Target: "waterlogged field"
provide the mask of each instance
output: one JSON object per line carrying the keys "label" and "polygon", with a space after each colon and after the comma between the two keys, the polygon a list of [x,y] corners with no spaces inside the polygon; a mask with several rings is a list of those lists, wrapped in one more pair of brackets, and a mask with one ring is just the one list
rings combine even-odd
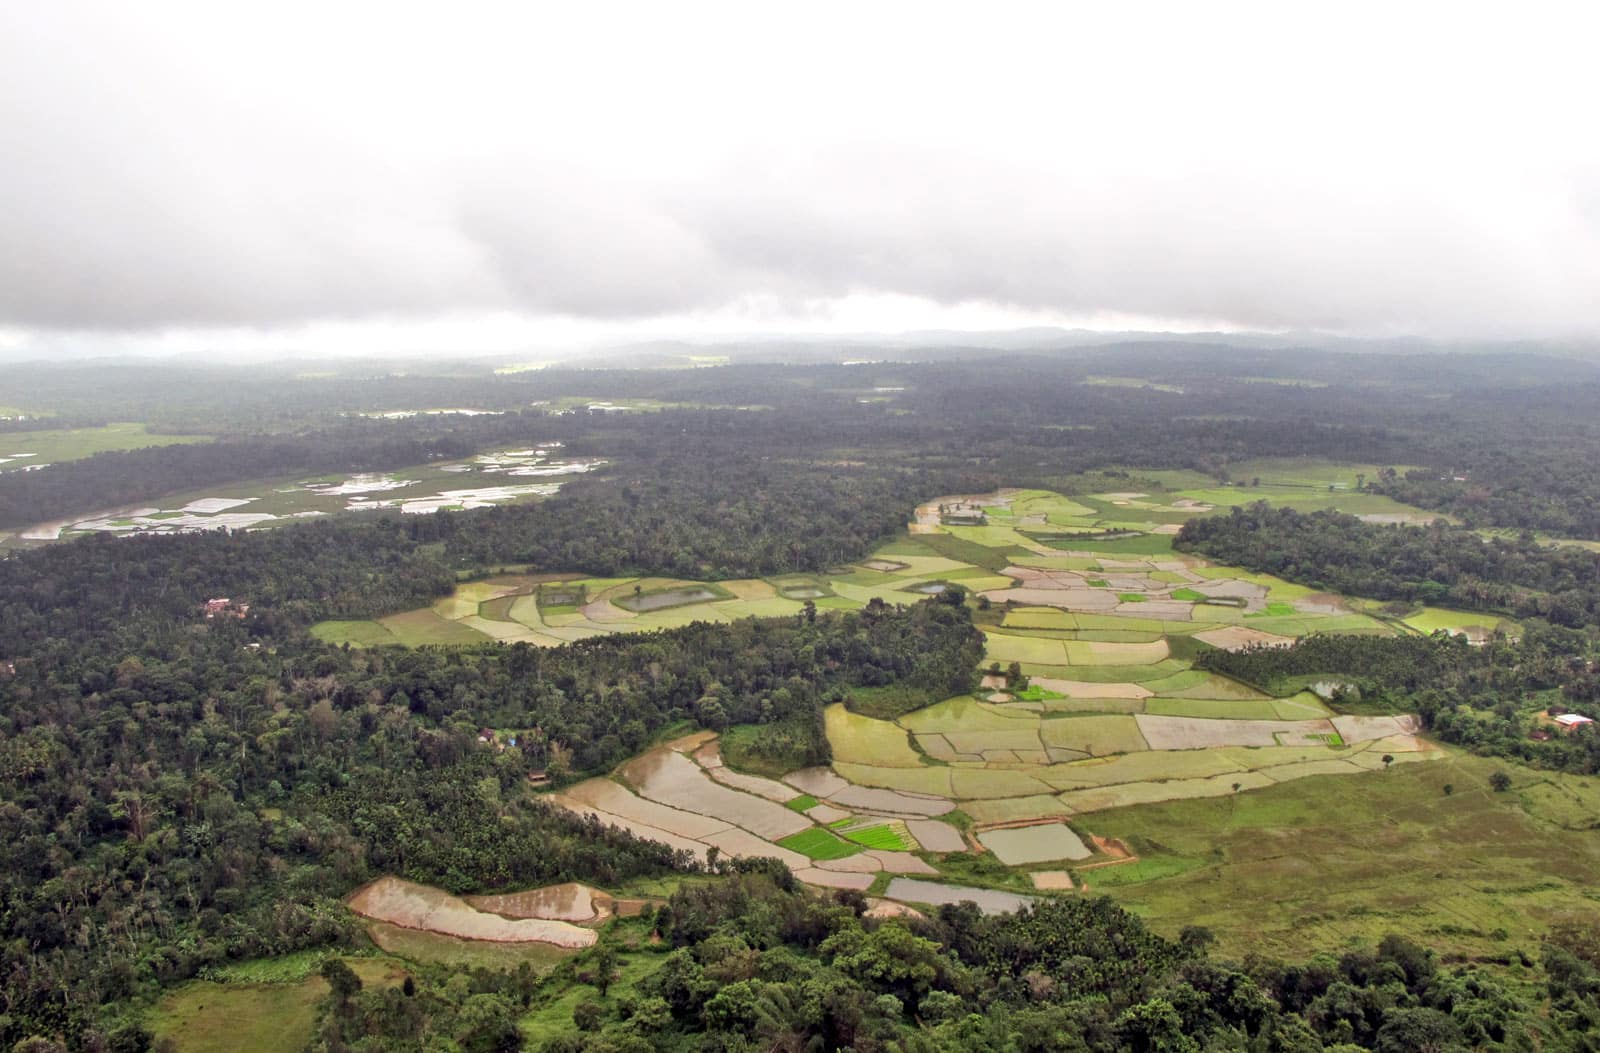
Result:
{"label": "waterlogged field", "polygon": [[950,810],[945,802],[902,795],[852,799],[846,782],[825,769],[796,773],[779,782],[729,770],[722,760],[715,734],[700,732],[664,744],[631,760],[609,778],[589,779],[552,796],[556,805],[708,859],[713,851],[724,858],[765,857],[781,859],[802,880],[817,886],[868,891],[883,875],[939,873],[917,850],[935,852],[948,843],[966,847],[958,831],[947,823],[920,822],[921,841],[905,819]]}
{"label": "waterlogged field", "polygon": [[21,543],[50,541],[93,533],[122,535],[171,533],[215,529],[244,529],[333,514],[383,510],[412,514],[478,508],[555,494],[563,478],[589,471],[604,462],[562,457],[558,444],[486,453],[464,461],[421,466],[390,472],[245,482],[172,498],[162,504],[116,509],[35,525],[18,533]]}

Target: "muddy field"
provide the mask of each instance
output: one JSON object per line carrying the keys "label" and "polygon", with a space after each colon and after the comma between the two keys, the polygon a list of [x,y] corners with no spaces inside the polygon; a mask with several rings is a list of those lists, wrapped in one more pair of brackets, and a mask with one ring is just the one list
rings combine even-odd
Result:
{"label": "muddy field", "polygon": [[465,901],[442,890],[386,876],[365,886],[348,898],[347,904],[354,912],[368,918],[403,928],[420,930],[463,939],[505,943],[528,942],[544,943],[566,948],[583,948],[596,943],[596,932],[562,920],[523,917],[513,918],[478,909]]}

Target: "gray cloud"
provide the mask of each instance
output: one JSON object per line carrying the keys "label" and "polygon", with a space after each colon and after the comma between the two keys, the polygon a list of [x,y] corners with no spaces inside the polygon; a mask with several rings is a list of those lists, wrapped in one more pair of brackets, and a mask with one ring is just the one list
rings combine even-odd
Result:
{"label": "gray cloud", "polygon": [[481,36],[472,8],[453,31],[406,13],[376,32],[358,18],[321,26],[307,10],[241,25],[204,6],[134,17],[112,5],[13,6],[0,23],[0,327],[26,331],[296,326],[321,321],[494,312],[617,320],[717,313],[754,299],[799,313],[851,295],[897,295],[943,304],[982,302],[1027,313],[1212,319],[1247,327],[1507,334],[1600,333],[1600,167],[1577,125],[1562,122],[1588,84],[1548,82],[1540,54],[1486,86],[1470,81],[1481,40],[1467,40],[1461,64],[1418,82],[1413,52],[1377,55],[1365,82],[1314,79],[1348,68],[1334,39],[1325,55],[1254,53],[1237,41],[1210,66],[1184,38],[1074,53],[1004,34],[1017,53],[963,47],[971,26],[929,18],[938,40],[921,58],[854,44],[821,62],[806,29],[727,59],[723,41],[685,37],[622,42],[597,23]]}

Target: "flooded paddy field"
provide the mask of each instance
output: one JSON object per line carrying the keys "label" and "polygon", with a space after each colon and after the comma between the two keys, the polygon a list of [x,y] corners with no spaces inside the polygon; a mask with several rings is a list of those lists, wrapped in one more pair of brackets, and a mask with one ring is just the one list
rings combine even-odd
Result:
{"label": "flooded paddy field", "polygon": [[485,453],[473,458],[380,473],[361,473],[256,481],[226,485],[141,506],[105,510],[39,524],[18,531],[7,544],[31,544],[97,533],[118,535],[161,534],[220,529],[244,529],[330,515],[388,510],[408,514],[425,514],[445,510],[467,510],[548,496],[558,491],[564,479],[593,470],[605,462],[564,456],[558,443]]}

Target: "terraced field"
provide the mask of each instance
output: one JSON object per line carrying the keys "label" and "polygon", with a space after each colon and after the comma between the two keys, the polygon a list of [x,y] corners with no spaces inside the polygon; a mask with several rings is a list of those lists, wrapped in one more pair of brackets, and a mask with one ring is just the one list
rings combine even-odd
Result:
{"label": "terraced field", "polygon": [[589,779],[553,796],[555,804],[708,859],[714,853],[726,857],[768,857],[780,859],[808,884],[867,891],[882,874],[938,874],[936,869],[913,851],[939,852],[950,844],[966,847],[955,827],[936,821],[921,822],[915,836],[905,818],[949,812],[947,802],[900,794],[850,796],[848,783],[826,770],[801,771],[781,782],[732,771],[723,763],[714,733],[701,731],[654,748],[622,766],[612,778]]}

